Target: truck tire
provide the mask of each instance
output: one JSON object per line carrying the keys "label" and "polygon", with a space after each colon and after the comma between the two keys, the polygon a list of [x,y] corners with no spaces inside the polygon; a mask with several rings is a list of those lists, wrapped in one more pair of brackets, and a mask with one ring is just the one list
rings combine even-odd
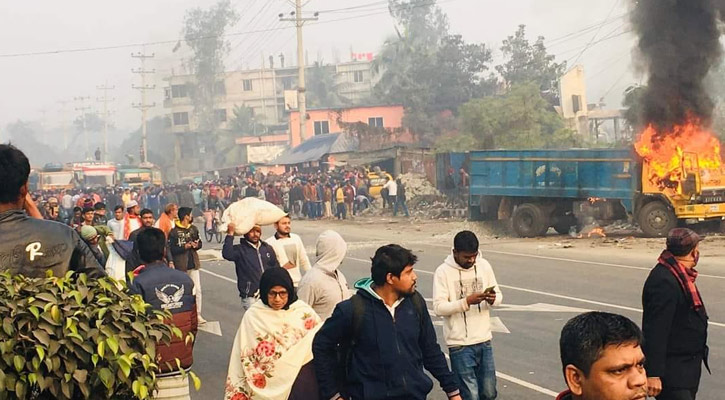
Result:
{"label": "truck tire", "polygon": [[525,203],[518,206],[514,211],[512,218],[512,227],[515,233],[521,237],[530,237],[543,236],[547,232],[550,225],[550,218],[539,205],[530,203]]}
{"label": "truck tire", "polygon": [[643,206],[638,215],[638,222],[641,229],[646,236],[651,237],[666,237],[669,231],[677,226],[677,218],[673,211],[663,203],[659,201],[653,201]]}

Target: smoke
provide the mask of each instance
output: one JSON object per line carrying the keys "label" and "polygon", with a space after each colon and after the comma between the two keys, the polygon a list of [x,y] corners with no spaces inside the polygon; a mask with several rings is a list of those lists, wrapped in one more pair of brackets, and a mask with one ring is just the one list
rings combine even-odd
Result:
{"label": "smoke", "polygon": [[635,0],[631,19],[634,30],[638,36],[638,49],[649,78],[642,105],[643,120],[647,124],[653,124],[659,133],[671,132],[673,126],[697,119],[704,127],[710,124],[715,104],[706,91],[705,79],[710,69],[718,63],[722,53],[718,23],[720,19],[721,10],[725,11],[725,0]]}

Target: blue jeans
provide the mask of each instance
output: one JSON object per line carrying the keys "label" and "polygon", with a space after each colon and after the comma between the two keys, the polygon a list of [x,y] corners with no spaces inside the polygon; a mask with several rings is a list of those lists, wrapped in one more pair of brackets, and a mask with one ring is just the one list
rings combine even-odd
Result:
{"label": "blue jeans", "polygon": [[451,366],[459,385],[462,399],[465,400],[492,400],[497,397],[495,367],[491,340],[483,343],[467,346],[450,347],[449,351]]}

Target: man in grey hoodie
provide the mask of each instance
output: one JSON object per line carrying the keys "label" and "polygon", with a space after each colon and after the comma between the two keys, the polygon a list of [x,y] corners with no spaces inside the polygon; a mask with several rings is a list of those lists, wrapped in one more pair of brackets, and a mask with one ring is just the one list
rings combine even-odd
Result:
{"label": "man in grey hoodie", "polygon": [[350,297],[349,287],[345,276],[338,269],[346,255],[347,245],[343,238],[336,231],[326,230],[320,234],[317,240],[316,247],[317,261],[310,271],[305,274],[301,279],[297,293],[299,299],[310,305],[324,321],[331,315],[336,305]]}

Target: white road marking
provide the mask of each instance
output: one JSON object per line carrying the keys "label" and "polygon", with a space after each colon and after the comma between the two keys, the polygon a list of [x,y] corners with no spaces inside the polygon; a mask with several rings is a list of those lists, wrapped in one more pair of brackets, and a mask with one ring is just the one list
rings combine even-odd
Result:
{"label": "white road marking", "polygon": [[222,333],[219,321],[208,321],[204,324],[199,324],[198,326],[198,330],[204,331],[211,334],[216,335],[221,337]]}
{"label": "white road marking", "polygon": [[236,284],[238,282],[234,279],[232,279],[227,277],[210,271],[206,269],[200,269],[200,271],[216,277],[229,282]]}
{"label": "white road marking", "polygon": [[495,308],[497,312],[503,311],[522,312],[543,312],[566,313],[584,313],[592,310],[545,303],[534,303],[536,304],[524,305],[517,305],[503,304]]}
{"label": "white road marking", "polygon": [[[506,380],[510,382],[546,395],[554,397],[554,398],[558,396],[558,393],[551,390],[532,383],[528,382],[522,380],[498,371],[496,371],[496,376],[501,379]],[[450,361],[450,356],[444,352],[445,357]]]}

